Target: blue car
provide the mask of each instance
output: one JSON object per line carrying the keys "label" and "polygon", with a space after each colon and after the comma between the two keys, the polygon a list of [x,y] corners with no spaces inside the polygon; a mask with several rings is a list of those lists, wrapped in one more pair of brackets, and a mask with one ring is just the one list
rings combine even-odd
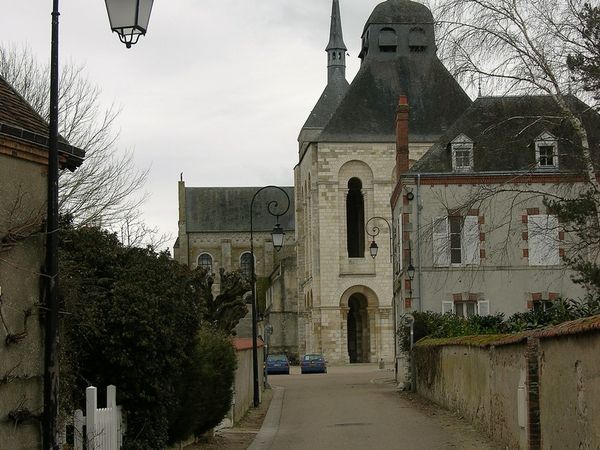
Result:
{"label": "blue car", "polygon": [[265,370],[268,375],[275,374],[290,374],[290,366],[289,361],[286,355],[282,354],[274,354],[272,355],[268,355],[265,365]]}
{"label": "blue car", "polygon": [[325,357],[321,354],[305,354],[301,361],[301,374],[310,373],[327,373],[327,367]]}

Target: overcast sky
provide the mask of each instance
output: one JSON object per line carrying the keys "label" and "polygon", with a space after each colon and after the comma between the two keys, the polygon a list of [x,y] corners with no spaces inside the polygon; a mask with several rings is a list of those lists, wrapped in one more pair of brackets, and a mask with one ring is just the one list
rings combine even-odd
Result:
{"label": "overcast sky", "polygon": [[[155,0],[147,35],[129,50],[111,33],[103,0],[61,0],[60,63],[84,64],[89,78],[102,88],[102,100],[107,105],[114,102],[123,108],[118,122],[121,130],[119,148],[134,150],[136,163],[140,168],[152,167],[146,188],[150,197],[144,208],[145,221],[177,236],[177,182],[182,171],[187,186],[260,186],[268,184],[293,185],[293,168],[297,161],[297,138],[299,131],[326,84],[326,55],[324,49],[328,42],[332,0]],[[27,44],[44,63],[49,57],[52,0],[0,0],[4,12],[0,16],[0,41],[4,44]],[[381,0],[340,0],[344,38],[349,51],[347,77],[350,82],[359,68],[358,54],[362,29],[370,13]]]}

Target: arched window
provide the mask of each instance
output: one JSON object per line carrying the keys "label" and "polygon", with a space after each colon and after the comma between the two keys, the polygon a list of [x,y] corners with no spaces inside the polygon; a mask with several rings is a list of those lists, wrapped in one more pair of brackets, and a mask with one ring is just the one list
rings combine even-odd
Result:
{"label": "arched window", "polygon": [[351,178],[348,183],[348,192],[346,202],[347,239],[348,257],[364,257],[365,236],[364,225],[364,200],[362,192],[362,183],[360,179],[356,178]]}
{"label": "arched window", "polygon": [[240,268],[243,274],[250,279],[252,274],[252,255],[250,252],[246,252],[241,255],[240,262]]}
{"label": "arched window", "polygon": [[207,253],[202,253],[198,258],[198,266],[206,269],[209,273],[212,272],[213,260],[211,255]]}

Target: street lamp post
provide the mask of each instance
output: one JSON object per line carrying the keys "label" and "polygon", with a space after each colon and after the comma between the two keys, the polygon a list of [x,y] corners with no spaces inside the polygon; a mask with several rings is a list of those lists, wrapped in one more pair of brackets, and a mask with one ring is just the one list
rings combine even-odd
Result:
{"label": "street lamp post", "polygon": [[259,407],[259,382],[257,337],[258,317],[256,291],[256,284],[255,261],[253,239],[253,221],[254,203],[258,195],[262,192],[269,189],[278,190],[284,194],[288,205],[281,209],[279,203],[275,200],[268,201],[266,207],[269,214],[276,218],[276,224],[271,233],[274,248],[277,252],[282,248],[285,234],[279,222],[279,218],[288,212],[290,205],[290,199],[288,194],[282,187],[271,185],[260,188],[253,196],[250,205],[250,242],[252,289],[252,328],[253,372],[253,403],[254,407]]}
{"label": "street lamp post", "polygon": [[378,252],[378,246],[374,239],[380,234],[380,228],[374,224],[371,228],[371,231],[369,231],[369,222],[376,220],[380,220],[384,222],[388,226],[390,239],[390,262],[392,262],[393,254],[393,243],[392,228],[388,220],[382,217],[378,216],[374,216],[369,219],[366,224],[366,232],[372,239],[369,249],[370,249],[370,253],[373,259],[377,256]]}
{"label": "street lamp post", "polygon": [[[58,203],[59,193],[58,181],[59,177],[58,128],[59,117],[58,113],[59,81],[59,0],[53,0],[51,35],[50,82],[50,107],[48,153],[46,239],[45,285],[44,302],[45,311],[44,330],[44,378],[42,436],[44,450],[58,450],[57,431],[58,399],[58,382],[59,378],[58,357],[59,315],[58,289],[59,277],[58,269],[59,219]],[[111,23],[114,17],[119,19],[121,24],[132,23],[129,27],[124,25],[119,29],[111,28],[118,33],[121,40],[129,47],[136,42],[140,34],[145,34],[153,0],[105,0]],[[132,37],[123,36],[126,32]]]}

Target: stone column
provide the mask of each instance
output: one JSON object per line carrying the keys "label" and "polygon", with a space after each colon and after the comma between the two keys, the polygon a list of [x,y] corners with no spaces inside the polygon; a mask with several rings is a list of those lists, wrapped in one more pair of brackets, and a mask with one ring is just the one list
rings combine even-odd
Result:
{"label": "stone column", "polygon": [[349,364],[350,362],[348,350],[348,318],[349,308],[343,306],[340,310],[340,316],[341,320],[340,327],[340,342],[341,362],[345,364]]}
{"label": "stone column", "polygon": [[380,348],[380,334],[381,328],[379,322],[379,312],[378,308],[368,308],[369,325],[370,345],[369,354],[370,352],[370,362],[378,362],[378,357]]}

